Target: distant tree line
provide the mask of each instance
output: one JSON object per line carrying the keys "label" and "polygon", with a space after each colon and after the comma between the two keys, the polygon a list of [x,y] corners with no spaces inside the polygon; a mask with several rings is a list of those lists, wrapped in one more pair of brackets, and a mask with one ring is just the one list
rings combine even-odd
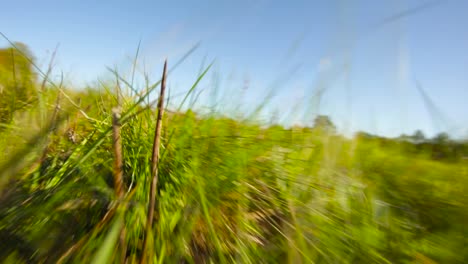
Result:
{"label": "distant tree line", "polygon": [[427,138],[421,130],[417,130],[411,135],[407,135],[403,134],[394,139],[386,138],[364,132],[359,132],[355,135],[358,139],[378,142],[379,144],[391,147],[398,147],[408,154],[427,156],[431,159],[450,162],[457,162],[461,160],[468,160],[468,140],[456,140],[451,138],[447,132],[440,132],[431,138]]}

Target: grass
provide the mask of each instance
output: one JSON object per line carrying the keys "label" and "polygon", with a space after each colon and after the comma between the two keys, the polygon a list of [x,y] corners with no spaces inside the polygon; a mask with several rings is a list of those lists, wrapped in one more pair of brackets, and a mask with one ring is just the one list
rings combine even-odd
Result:
{"label": "grass", "polygon": [[[299,127],[285,128],[278,125],[266,126],[250,120],[236,120],[213,114],[203,116],[181,106],[163,116],[157,132],[158,111],[148,103],[148,95],[159,87],[161,81],[146,86],[142,95],[132,85],[134,77],[129,82],[115,72],[119,83],[129,89],[115,92],[112,86],[76,91],[48,84],[38,85],[36,102],[15,112],[11,122],[1,124],[0,137],[0,205],[0,262],[9,263],[307,263],[463,263],[468,261],[467,238],[468,210],[467,206],[468,164],[463,157],[467,152],[467,143],[453,141],[416,143],[361,134],[349,139],[325,127]],[[209,70],[211,64],[202,73],[183,100],[183,104]],[[155,147],[160,147],[160,155],[153,154]],[[156,172],[158,177],[155,185],[151,184]]]}

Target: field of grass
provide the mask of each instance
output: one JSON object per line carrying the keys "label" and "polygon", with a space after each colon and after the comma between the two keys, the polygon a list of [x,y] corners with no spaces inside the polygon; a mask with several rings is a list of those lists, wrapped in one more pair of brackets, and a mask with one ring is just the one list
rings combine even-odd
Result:
{"label": "field of grass", "polygon": [[[33,81],[21,86],[7,78],[1,79],[4,83],[1,96],[0,159],[0,263],[464,263],[468,262],[468,143],[446,139],[417,142],[384,138],[361,133],[351,138],[344,137],[325,125],[286,128],[273,124],[265,125],[248,118],[234,120],[217,113],[202,115],[184,107],[165,110],[161,124],[159,159],[152,228],[147,229],[154,156],[153,152],[158,109],[155,102],[148,104],[148,94],[159,94],[160,80],[137,93],[122,77],[119,82],[78,91],[45,82]],[[30,94],[20,94],[27,88]]]}

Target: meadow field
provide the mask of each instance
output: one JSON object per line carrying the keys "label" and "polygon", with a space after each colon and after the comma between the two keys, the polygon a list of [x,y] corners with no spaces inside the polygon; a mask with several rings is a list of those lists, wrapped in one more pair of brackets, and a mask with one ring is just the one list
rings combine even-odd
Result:
{"label": "meadow field", "polygon": [[[165,79],[136,88],[131,80],[116,73],[114,81],[79,90],[48,78],[49,70],[36,69],[26,46],[17,45],[0,49],[0,263],[468,263],[468,143],[462,139],[451,139],[446,133],[427,139],[419,132],[407,137],[388,138],[363,132],[350,136],[340,135],[329,116],[316,115],[314,125],[286,127],[274,122],[260,122],[253,116],[230,118],[220,112],[200,113],[193,109],[195,86],[211,72],[209,66],[203,70],[178,107],[163,107],[171,97],[166,93],[164,100],[159,100]],[[171,74],[160,74],[170,80]],[[177,63],[169,60],[169,68]]]}

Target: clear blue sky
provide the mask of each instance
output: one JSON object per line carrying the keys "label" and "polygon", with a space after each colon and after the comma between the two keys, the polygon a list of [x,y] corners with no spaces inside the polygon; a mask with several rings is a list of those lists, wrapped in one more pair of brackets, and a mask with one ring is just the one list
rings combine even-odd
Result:
{"label": "clear blue sky", "polygon": [[[200,40],[202,44],[191,57],[171,75],[169,83],[172,95],[188,90],[195,79],[205,58],[207,63],[216,58],[214,68],[200,86],[203,90],[200,103],[207,105],[216,102],[219,110],[229,112],[248,112],[264,100],[270,90],[275,89],[275,94],[263,112],[265,117],[275,113],[285,124],[310,124],[315,113],[329,114],[342,132],[361,130],[391,136],[412,132],[420,127],[428,136],[445,129],[458,136],[468,136],[468,0],[443,0],[432,6],[430,1],[403,0],[309,1],[235,0],[165,1],[98,1],[4,0],[0,12],[0,31],[12,40],[26,43],[37,57],[40,65],[45,68],[52,52],[59,43],[55,71],[63,71],[68,80],[78,87],[109,76],[106,66],[115,67],[128,76],[131,60],[141,39],[140,70],[148,72],[153,81],[159,79],[163,58],[168,57],[169,63],[174,62]],[[414,79],[418,80],[432,102],[424,101],[417,89]],[[215,97],[210,89],[214,86],[220,87]],[[0,46],[7,46],[6,40],[0,39]],[[318,105],[317,93],[322,95]]]}

